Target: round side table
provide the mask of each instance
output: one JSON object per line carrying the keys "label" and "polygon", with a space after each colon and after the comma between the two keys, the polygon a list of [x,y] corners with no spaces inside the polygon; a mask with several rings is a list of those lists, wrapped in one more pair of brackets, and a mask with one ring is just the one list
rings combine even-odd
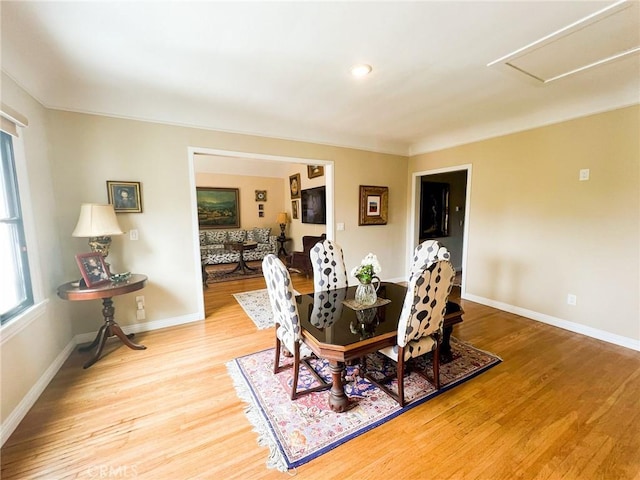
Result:
{"label": "round side table", "polygon": [[144,288],[148,276],[140,274],[133,274],[124,282],[112,283],[91,288],[80,288],[77,282],[68,282],[58,287],[57,293],[60,298],[71,301],[80,301],[102,299],[104,323],[100,328],[96,337],[90,345],[79,348],[79,352],[89,351],[96,347],[93,357],[84,364],[83,368],[88,368],[99,359],[107,339],[116,335],[130,349],[141,350],[146,349],[146,346],[134,343],[130,340],[135,334],[126,335],[114,319],[115,309],[112,297],[133,292]]}

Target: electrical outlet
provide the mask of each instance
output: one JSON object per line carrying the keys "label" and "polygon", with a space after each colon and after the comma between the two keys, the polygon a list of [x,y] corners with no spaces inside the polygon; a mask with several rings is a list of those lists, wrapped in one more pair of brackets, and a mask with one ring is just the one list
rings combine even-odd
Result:
{"label": "electrical outlet", "polygon": [[574,306],[577,304],[577,299],[576,295],[572,294],[568,294],[567,297],[567,304]]}
{"label": "electrical outlet", "polygon": [[143,310],[145,305],[145,301],[144,296],[140,295],[135,297],[136,305],[138,310]]}
{"label": "electrical outlet", "polygon": [[145,311],[144,309],[140,309],[136,311],[136,316],[137,320],[144,320],[146,317]]}
{"label": "electrical outlet", "polygon": [[344,231],[345,229],[345,224],[343,223],[337,223],[337,231]]}
{"label": "electrical outlet", "polygon": [[130,235],[130,240],[135,241],[137,241],[139,237],[138,236],[138,230],[136,229],[132,229],[129,231]]}

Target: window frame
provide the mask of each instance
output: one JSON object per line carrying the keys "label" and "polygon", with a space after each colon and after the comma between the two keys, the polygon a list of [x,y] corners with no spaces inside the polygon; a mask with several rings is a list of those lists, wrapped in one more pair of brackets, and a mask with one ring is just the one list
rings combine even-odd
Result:
{"label": "window frame", "polygon": [[[4,325],[10,322],[35,304],[32,285],[30,264],[21,201],[14,144],[15,137],[6,132],[1,131],[1,145],[3,156],[4,183],[2,187],[6,194],[9,211],[9,216],[0,220],[4,224],[12,226],[13,236],[13,253],[18,259],[19,264],[20,278],[11,280],[21,284],[21,292],[24,296],[21,301],[4,313],[0,314],[0,325]],[[17,246],[15,243],[17,238]]]}

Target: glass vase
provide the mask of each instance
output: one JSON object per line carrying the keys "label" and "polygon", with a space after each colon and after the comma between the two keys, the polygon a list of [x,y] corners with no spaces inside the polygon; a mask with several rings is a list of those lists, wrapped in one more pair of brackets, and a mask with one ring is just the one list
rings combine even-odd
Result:
{"label": "glass vase", "polygon": [[[376,303],[377,299],[377,290],[380,284],[378,277],[373,277],[372,282],[364,283],[360,282],[356,289],[355,296],[355,301],[363,305],[372,305]],[[374,281],[377,281],[376,285],[374,287]]]}

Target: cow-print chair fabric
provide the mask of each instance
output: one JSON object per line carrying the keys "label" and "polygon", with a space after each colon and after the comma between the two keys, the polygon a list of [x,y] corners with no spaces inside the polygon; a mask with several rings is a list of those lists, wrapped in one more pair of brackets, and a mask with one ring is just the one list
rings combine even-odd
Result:
{"label": "cow-print chair fabric", "polygon": [[435,240],[426,240],[415,248],[409,275],[418,272],[428,267],[433,263],[439,260],[450,260],[450,253],[446,247],[439,244],[439,242]]}
{"label": "cow-print chair fabric", "polygon": [[403,379],[405,368],[405,364],[409,359],[417,357],[433,351],[434,386],[439,390],[439,350],[443,327],[444,317],[446,313],[447,300],[453,285],[455,274],[455,270],[450,262],[445,260],[439,260],[421,271],[417,271],[411,274],[405,299],[398,323],[397,344],[380,350],[381,353],[397,362],[398,393],[396,394],[380,383],[375,382],[403,406],[405,401]]}
{"label": "cow-print chair fabric", "polygon": [[[291,279],[288,270],[279,258],[273,254],[269,254],[263,259],[262,268],[274,319],[276,334],[276,342],[274,368],[276,374],[281,370],[280,363],[280,352],[282,346],[293,355],[293,376],[291,394],[291,399],[295,400],[299,395],[330,388],[331,384],[327,384],[315,371],[305,359],[313,353],[302,340],[300,319]],[[310,372],[318,381],[320,385],[301,392],[297,391],[300,363],[304,363]]]}
{"label": "cow-print chair fabric", "polygon": [[342,249],[339,245],[329,239],[315,244],[310,251],[310,257],[314,275],[314,291],[325,291],[348,287],[348,279]]}

